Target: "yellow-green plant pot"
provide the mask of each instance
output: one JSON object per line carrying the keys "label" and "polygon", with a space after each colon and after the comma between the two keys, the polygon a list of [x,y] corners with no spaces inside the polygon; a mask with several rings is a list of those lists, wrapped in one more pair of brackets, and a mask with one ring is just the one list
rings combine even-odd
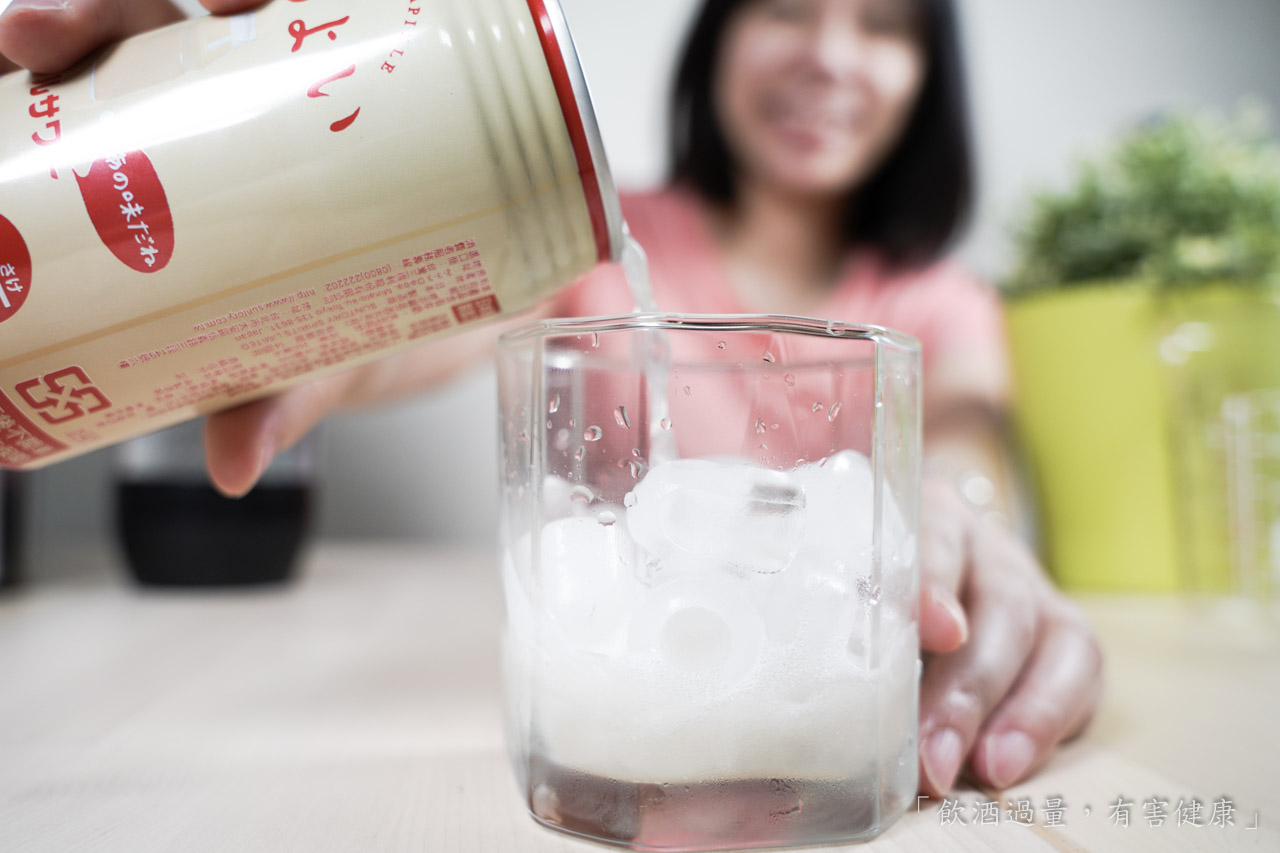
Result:
{"label": "yellow-green plant pot", "polygon": [[1112,282],[1068,288],[1009,301],[1008,318],[1016,388],[1015,421],[1038,486],[1045,560],[1061,585],[1074,590],[1233,592],[1242,588],[1241,573],[1252,569],[1233,563],[1228,447],[1223,435],[1223,405],[1235,395],[1280,387],[1280,305],[1262,289],[1227,285],[1207,285],[1167,294],[1141,282]]}
{"label": "yellow-green plant pot", "polygon": [[1168,431],[1165,427],[1165,383],[1156,340],[1161,317],[1151,290],[1138,282],[1068,288],[1014,299],[1008,303],[1008,324],[1015,379],[1015,419],[1023,449],[1037,484],[1044,559],[1061,586],[1070,590],[1171,591],[1180,587]]}

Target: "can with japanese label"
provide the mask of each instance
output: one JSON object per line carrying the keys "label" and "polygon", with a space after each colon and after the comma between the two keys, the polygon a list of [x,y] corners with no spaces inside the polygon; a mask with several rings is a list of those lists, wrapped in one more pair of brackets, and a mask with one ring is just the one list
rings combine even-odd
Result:
{"label": "can with japanese label", "polygon": [[0,79],[0,467],[32,468],[282,389],[292,383],[373,359],[432,336],[529,306],[621,250],[621,214],[576,54],[557,0],[277,0],[252,13],[199,18],[127,40],[57,78],[14,73]]}

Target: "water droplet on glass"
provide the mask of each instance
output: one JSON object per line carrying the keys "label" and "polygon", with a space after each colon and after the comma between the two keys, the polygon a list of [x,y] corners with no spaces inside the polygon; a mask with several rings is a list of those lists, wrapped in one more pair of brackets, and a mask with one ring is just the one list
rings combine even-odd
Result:
{"label": "water droplet on glass", "polygon": [[585,456],[585,446],[579,446],[576,450],[574,454],[574,460],[580,462],[582,461]]}
{"label": "water droplet on glass", "polygon": [[624,497],[623,502],[624,506],[628,508],[636,506],[638,500],[634,492],[628,492]]}
{"label": "water droplet on glass", "polygon": [[633,448],[631,451],[632,456],[636,458],[640,458],[640,452],[638,448]]}
{"label": "water droplet on glass", "polygon": [[561,400],[560,395],[556,394],[550,401],[548,407],[548,413],[553,414],[557,413],[559,409]]}
{"label": "water droplet on glass", "polygon": [[618,467],[627,469],[633,479],[638,479],[646,468],[644,461],[632,458],[618,460]]}
{"label": "water droplet on glass", "polygon": [[597,518],[598,523],[603,526],[611,526],[616,523],[616,515],[611,511],[605,510],[598,513]]}
{"label": "water droplet on glass", "polygon": [[776,357],[769,351],[764,352],[762,357],[764,362],[771,364],[776,362]]}
{"label": "water droplet on glass", "polygon": [[683,389],[685,396],[692,396],[691,386],[685,385]]}
{"label": "water droplet on glass", "polygon": [[575,426],[575,421],[574,419],[570,419],[567,425],[571,428]]}
{"label": "water droplet on glass", "polygon": [[756,434],[762,434],[766,431],[767,427],[763,419],[756,419],[754,427]]}
{"label": "water droplet on glass", "polygon": [[815,413],[823,411],[823,403],[815,401],[812,405],[811,411]]}
{"label": "water droplet on glass", "polygon": [[794,387],[795,383],[795,376],[789,373],[784,375],[784,381],[786,385],[790,387]]}
{"label": "water droplet on glass", "polygon": [[545,424],[547,430],[551,430],[553,426],[553,423],[551,419],[548,419]]}
{"label": "water droplet on glass", "polygon": [[828,457],[823,456],[818,463],[818,467],[821,468],[826,465],[828,461]]}
{"label": "water droplet on glass", "polygon": [[600,343],[600,337],[598,332],[592,332],[592,348],[598,348]]}
{"label": "water droplet on glass", "polygon": [[616,422],[621,426],[625,428],[630,428],[631,424],[625,406],[620,406],[615,409],[614,414]]}
{"label": "water droplet on glass", "polygon": [[762,442],[759,446],[760,451],[761,450],[768,450],[768,445]]}
{"label": "water droplet on glass", "polygon": [[585,430],[583,437],[586,442],[594,442],[600,440],[603,435],[603,430],[598,426],[592,425]]}
{"label": "water droplet on glass", "polygon": [[529,440],[527,431],[521,431],[517,436],[517,441],[522,444],[527,444]]}
{"label": "water droplet on glass", "polygon": [[664,430],[670,430],[672,427],[672,421],[668,418],[665,417],[660,420],[660,427]]}
{"label": "water droplet on glass", "polygon": [[721,350],[725,349],[727,345],[726,341],[721,340],[717,344],[717,348]]}
{"label": "water droplet on glass", "polygon": [[837,402],[832,404],[828,412],[828,421],[833,422],[837,417],[841,409],[841,402]]}
{"label": "water droplet on glass", "polygon": [[585,485],[579,485],[570,490],[570,501],[584,506],[590,504],[595,498],[593,491]]}
{"label": "water droplet on glass", "polygon": [[569,430],[565,428],[561,428],[556,432],[554,442],[555,449],[561,451],[567,451],[570,443],[570,435]]}
{"label": "water droplet on glass", "polygon": [[771,425],[770,423],[770,429],[776,431],[780,429],[780,424],[776,423],[772,423]]}

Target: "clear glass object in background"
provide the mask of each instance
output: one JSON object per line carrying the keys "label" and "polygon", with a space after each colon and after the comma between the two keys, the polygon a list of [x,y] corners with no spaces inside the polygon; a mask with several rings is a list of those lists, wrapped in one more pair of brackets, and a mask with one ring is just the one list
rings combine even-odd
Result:
{"label": "clear glass object in background", "polygon": [[918,587],[916,544],[920,467],[920,352],[915,340],[883,329],[782,317],[641,316],[541,323],[503,337],[499,353],[502,481],[501,546],[507,617],[504,645],[509,751],[533,818],[560,831],[636,849],[702,850],[844,842],[877,834],[912,803],[917,785],[916,730],[919,664],[915,603]]}
{"label": "clear glass object in background", "polygon": [[1232,586],[1249,597],[1272,598],[1280,587],[1280,388],[1231,395],[1223,401],[1221,410],[1227,505],[1227,523],[1230,547],[1229,552]]}
{"label": "clear glass object in background", "polygon": [[125,558],[132,575],[142,584],[169,586],[211,586],[279,583],[291,577],[311,526],[316,492],[316,439],[313,435],[276,457],[254,489],[238,500],[224,497],[213,488],[204,469],[203,420],[188,422],[120,445],[118,453],[117,523]]}
{"label": "clear glass object in background", "polygon": [[1205,301],[1182,311],[1192,316],[1173,325],[1159,343],[1169,385],[1169,423],[1175,511],[1178,522],[1179,552],[1184,588],[1195,593],[1265,599],[1274,593],[1280,534],[1280,494],[1279,422],[1275,406],[1280,390],[1280,305],[1272,295],[1225,291],[1214,301]]}

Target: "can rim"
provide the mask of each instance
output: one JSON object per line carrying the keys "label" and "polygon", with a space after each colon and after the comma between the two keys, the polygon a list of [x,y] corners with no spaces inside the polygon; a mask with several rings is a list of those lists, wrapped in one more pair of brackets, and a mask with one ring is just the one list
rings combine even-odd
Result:
{"label": "can rim", "polygon": [[576,158],[598,252],[599,262],[618,261],[622,246],[623,218],[619,199],[606,156],[603,141],[590,97],[589,89],[570,30],[558,0],[527,0],[528,7],[534,19]]}

